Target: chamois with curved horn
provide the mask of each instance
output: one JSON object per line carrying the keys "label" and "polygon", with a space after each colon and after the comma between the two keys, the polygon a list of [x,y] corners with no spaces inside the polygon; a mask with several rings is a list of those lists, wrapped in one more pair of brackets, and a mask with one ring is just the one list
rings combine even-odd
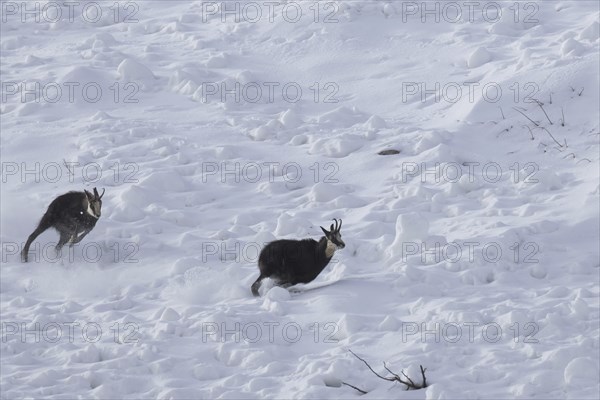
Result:
{"label": "chamois with curved horn", "polygon": [[95,187],[92,194],[86,190],[79,192],[74,191],[66,193],[54,199],[50,204],[46,212],[41,219],[37,227],[29,237],[21,253],[22,261],[27,263],[29,250],[32,243],[41,233],[50,228],[56,229],[60,235],[59,241],[55,247],[57,254],[67,242],[72,246],[82,240],[95,226],[101,215],[102,198],[105,190],[100,195]]}
{"label": "chamois with curved horn", "polygon": [[318,241],[313,239],[293,240],[278,240],[268,243],[262,250],[259,256],[258,265],[261,274],[251,287],[252,294],[259,297],[259,290],[262,280],[268,277],[274,279],[279,286],[286,287],[300,283],[308,283],[314,280],[328,264],[337,249],[343,249],[345,245],[341,238],[340,230],[342,225],[342,220],[334,219],[335,225],[331,224],[329,231],[320,226],[325,235]]}

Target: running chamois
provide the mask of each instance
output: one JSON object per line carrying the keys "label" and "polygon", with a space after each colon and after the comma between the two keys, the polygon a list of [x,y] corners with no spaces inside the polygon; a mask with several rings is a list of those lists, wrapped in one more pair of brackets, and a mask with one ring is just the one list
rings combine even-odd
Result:
{"label": "running chamois", "polygon": [[295,240],[278,240],[270,242],[264,247],[259,256],[258,264],[260,275],[250,288],[254,296],[259,296],[259,290],[262,280],[268,277],[274,279],[279,286],[286,287],[300,283],[308,283],[314,280],[328,264],[336,249],[343,249],[345,245],[341,238],[340,230],[342,225],[342,220],[334,219],[335,225],[331,224],[329,231],[322,227],[321,228],[325,235],[318,242],[313,239]]}
{"label": "running chamois", "polygon": [[37,227],[29,237],[21,253],[22,262],[28,262],[28,257],[29,249],[33,241],[42,233],[49,228],[54,228],[59,232],[60,236],[59,241],[55,247],[57,254],[68,241],[71,247],[82,240],[95,226],[101,215],[102,198],[104,191],[99,195],[97,189],[93,188],[93,194],[86,190],[79,192],[72,191],[55,198],[50,204],[46,212],[41,219]]}

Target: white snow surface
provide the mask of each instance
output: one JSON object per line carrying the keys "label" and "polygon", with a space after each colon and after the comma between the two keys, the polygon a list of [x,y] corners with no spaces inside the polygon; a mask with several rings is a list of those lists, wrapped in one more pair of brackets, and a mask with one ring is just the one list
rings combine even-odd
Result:
{"label": "white snow surface", "polygon": [[[1,398],[161,398],[414,398],[418,399],[599,398],[599,211],[599,14],[597,1],[494,2],[448,7],[438,1],[440,19],[424,14],[421,2],[380,1],[276,2],[271,8],[262,2],[156,1],[130,2],[78,2],[71,15],[61,2],[2,2],[1,50],[2,100],[0,105],[2,173],[1,208]],[[278,238],[319,238],[334,218],[343,218],[342,237],[346,244],[315,281],[289,291],[265,279],[260,299],[252,296],[250,286],[258,276],[257,253],[265,243]],[[50,229],[36,240],[26,265],[17,254],[52,199],[66,191],[105,187],[101,217],[93,231],[79,244],[53,260],[56,232]],[[428,388],[407,392],[404,385],[377,378],[350,350],[366,360],[378,373],[390,376],[381,364],[420,383],[419,364],[426,368]],[[393,148],[400,154],[377,155]],[[364,396],[343,381],[368,392]]]}

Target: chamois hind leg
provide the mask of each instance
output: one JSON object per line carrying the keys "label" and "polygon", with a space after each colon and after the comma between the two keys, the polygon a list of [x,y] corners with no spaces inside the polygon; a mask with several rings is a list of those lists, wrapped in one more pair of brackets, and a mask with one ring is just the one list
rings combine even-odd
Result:
{"label": "chamois hind leg", "polygon": [[261,273],[257,280],[252,284],[251,289],[253,295],[256,296],[260,296],[259,291],[259,289],[261,285],[262,280],[266,278],[266,276]]}
{"label": "chamois hind leg", "polygon": [[28,238],[24,247],[21,253],[21,257],[23,262],[28,262],[28,255],[30,247],[33,241],[41,234],[46,230],[52,226],[51,218],[45,214],[42,218],[36,229],[32,233]]}

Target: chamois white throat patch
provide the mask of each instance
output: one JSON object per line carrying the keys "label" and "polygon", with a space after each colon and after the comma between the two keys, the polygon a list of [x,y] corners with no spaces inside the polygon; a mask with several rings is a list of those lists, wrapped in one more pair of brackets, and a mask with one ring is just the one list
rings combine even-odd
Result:
{"label": "chamois white throat patch", "polygon": [[327,245],[325,251],[325,253],[328,258],[332,257],[337,248],[337,247],[331,240],[327,240]]}

